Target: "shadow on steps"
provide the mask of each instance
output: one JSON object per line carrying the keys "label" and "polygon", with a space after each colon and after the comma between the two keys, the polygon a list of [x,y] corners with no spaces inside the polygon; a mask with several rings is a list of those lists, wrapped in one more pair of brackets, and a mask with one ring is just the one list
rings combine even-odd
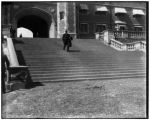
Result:
{"label": "shadow on steps", "polygon": [[[38,86],[42,86],[44,85],[40,82],[33,82],[33,81],[30,74],[29,70],[27,70],[28,74],[28,76],[25,86],[26,89],[30,89],[35,87]],[[22,52],[19,50],[16,51],[16,52],[19,63],[21,65],[27,66],[27,65],[23,56]]]}

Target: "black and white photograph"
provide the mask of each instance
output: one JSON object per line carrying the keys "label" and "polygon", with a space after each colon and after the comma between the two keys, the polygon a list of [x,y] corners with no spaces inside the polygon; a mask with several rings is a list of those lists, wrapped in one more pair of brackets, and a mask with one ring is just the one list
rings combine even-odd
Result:
{"label": "black and white photograph", "polygon": [[149,1],[20,1],[10,1],[2,0],[1,3],[1,119],[148,119],[149,113],[148,114],[149,104],[148,100],[149,94],[148,66],[149,30]]}

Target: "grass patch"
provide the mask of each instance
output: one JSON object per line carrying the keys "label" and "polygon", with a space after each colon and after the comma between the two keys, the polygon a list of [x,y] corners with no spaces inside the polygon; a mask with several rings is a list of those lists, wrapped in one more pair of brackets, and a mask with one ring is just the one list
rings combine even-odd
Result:
{"label": "grass patch", "polygon": [[3,95],[3,100],[4,104],[3,105],[2,114],[3,118],[142,118],[146,117],[146,103],[145,84],[144,80],[138,79],[132,79],[128,80],[124,80],[104,81],[89,81],[61,83],[51,83],[31,89],[25,90],[20,90],[9,93]]}

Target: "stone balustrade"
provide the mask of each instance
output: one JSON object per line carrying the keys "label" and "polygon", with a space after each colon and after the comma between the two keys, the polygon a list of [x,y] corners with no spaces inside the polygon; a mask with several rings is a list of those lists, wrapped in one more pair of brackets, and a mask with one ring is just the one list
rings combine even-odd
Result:
{"label": "stone balustrade", "polygon": [[99,32],[95,33],[95,38],[98,40],[100,40],[104,42],[104,43],[109,45],[115,49],[123,51],[123,50],[126,51],[131,51],[140,50],[145,52],[146,50],[146,42],[144,41],[140,41],[129,43],[123,43],[119,41],[117,41],[117,38],[126,38],[126,39],[130,38],[134,38],[141,39],[145,38],[145,32],[135,32],[129,31],[131,32],[127,31],[116,31],[106,30],[100,33]]}
{"label": "stone balustrade", "polygon": [[130,43],[132,44],[126,44],[126,50],[129,51],[134,51],[136,48],[134,43]]}
{"label": "stone balustrade", "polygon": [[146,38],[146,35],[144,31],[114,31],[115,38],[129,38],[138,39],[142,39]]}
{"label": "stone balustrade", "polygon": [[110,46],[114,48],[115,49],[120,50],[124,50],[125,49],[125,45],[122,43],[114,39],[111,39],[110,42]]}
{"label": "stone balustrade", "polygon": [[110,46],[114,48],[115,49],[122,51],[133,51],[137,50],[146,52],[146,42],[139,42],[141,41],[132,43],[127,43],[125,44],[124,42],[124,44],[114,39],[111,39],[111,41]]}
{"label": "stone balustrade", "polygon": [[139,42],[130,43],[126,44],[128,52],[129,51],[133,51],[138,50],[146,52],[146,42],[142,41],[137,41]]}

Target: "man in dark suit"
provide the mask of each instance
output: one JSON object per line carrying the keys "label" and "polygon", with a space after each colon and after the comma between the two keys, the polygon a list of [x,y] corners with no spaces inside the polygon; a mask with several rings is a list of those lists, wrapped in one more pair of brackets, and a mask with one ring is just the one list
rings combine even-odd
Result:
{"label": "man in dark suit", "polygon": [[11,26],[10,28],[10,32],[11,38],[15,38],[15,34],[16,30]]}
{"label": "man in dark suit", "polygon": [[71,40],[73,39],[68,33],[66,29],[65,34],[63,34],[62,41],[63,39],[64,48],[63,46],[64,51],[67,45],[67,51],[69,51],[69,47],[73,46],[72,45]]}

